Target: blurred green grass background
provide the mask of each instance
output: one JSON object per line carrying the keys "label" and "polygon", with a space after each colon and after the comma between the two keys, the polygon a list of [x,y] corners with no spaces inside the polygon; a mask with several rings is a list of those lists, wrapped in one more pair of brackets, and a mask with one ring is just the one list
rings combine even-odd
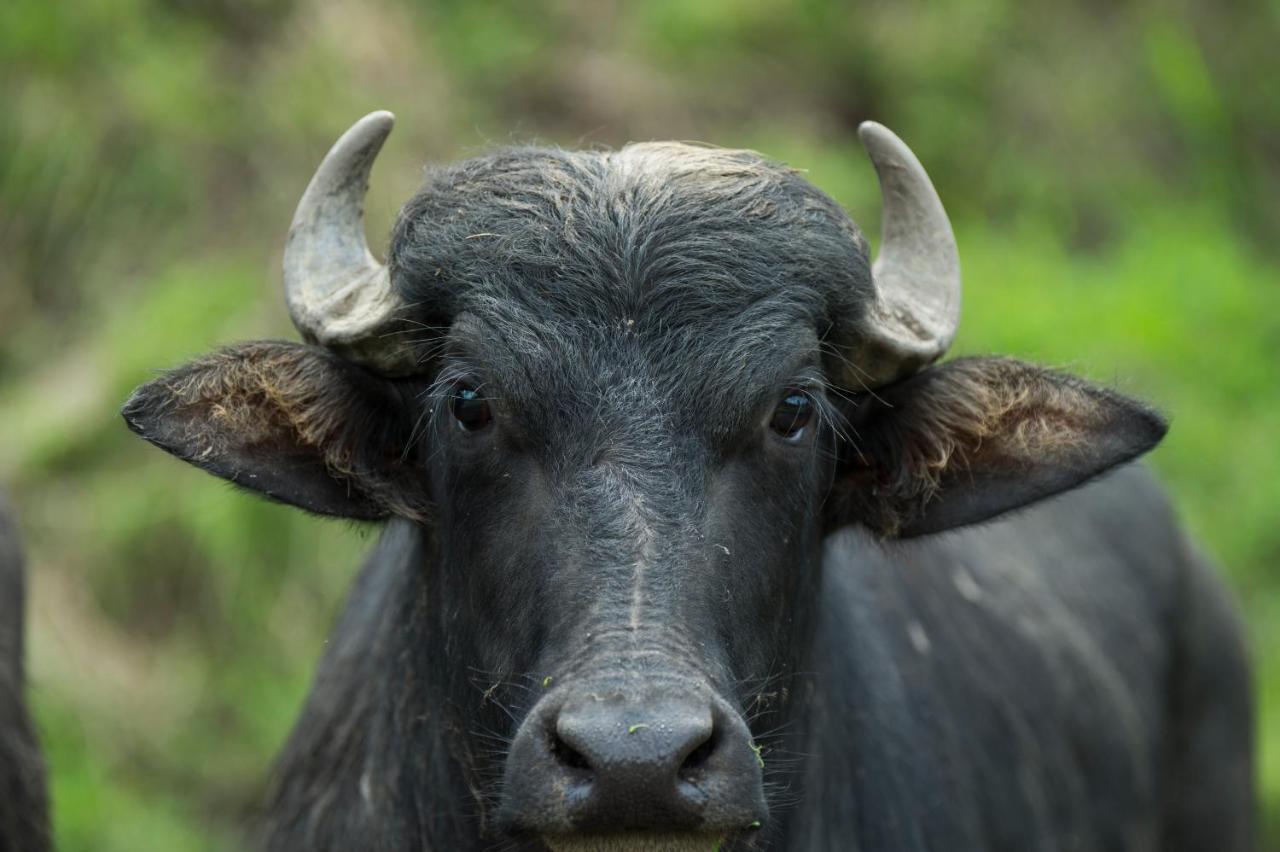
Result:
{"label": "blurred green grass background", "polygon": [[804,169],[875,236],[878,190],[854,134],[858,121],[873,117],[896,129],[926,162],[956,223],[967,282],[960,352],[1000,351],[1068,368],[1154,401],[1172,416],[1173,431],[1151,460],[1173,489],[1185,518],[1229,576],[1250,623],[1257,674],[1264,848],[1280,849],[1280,248],[1280,2],[966,0],[867,3],[855,11],[834,0],[550,0],[486,3],[457,0],[5,0],[0,12],[0,479],[18,504],[32,557],[32,696],[51,766],[57,839],[62,850],[237,850],[270,762],[295,717],[334,613],[374,532],[260,503],[166,457],[127,434],[115,411],[130,389],[157,370],[234,339],[291,335],[278,284],[279,254],[293,206],[325,149],[352,120],[376,107],[395,110],[400,123],[375,171],[367,218],[377,246],[427,163],[451,160],[502,142],[536,140],[574,146],[668,137],[755,148]]}

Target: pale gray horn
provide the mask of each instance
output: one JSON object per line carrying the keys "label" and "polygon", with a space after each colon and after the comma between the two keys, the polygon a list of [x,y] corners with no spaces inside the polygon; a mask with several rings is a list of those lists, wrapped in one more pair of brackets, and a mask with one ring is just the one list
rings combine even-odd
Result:
{"label": "pale gray horn", "polygon": [[953,341],[959,322],[961,282],[956,242],[944,208],[926,172],[911,150],[892,132],[876,122],[861,123],[858,133],[877,171],[882,193],[881,247],[872,268],[876,296],[848,345],[849,373],[845,378],[851,387],[875,387],[895,381],[918,370],[939,358]]}
{"label": "pale gray horn", "polygon": [[330,348],[352,360],[388,374],[410,373],[417,365],[412,352],[395,326],[402,303],[392,289],[388,270],[369,250],[364,232],[363,207],[371,167],[395,121],[391,112],[377,111],[363,117],[341,136],[320,164],[296,209],[284,253],[283,273],[286,301],[293,323],[306,340]]}

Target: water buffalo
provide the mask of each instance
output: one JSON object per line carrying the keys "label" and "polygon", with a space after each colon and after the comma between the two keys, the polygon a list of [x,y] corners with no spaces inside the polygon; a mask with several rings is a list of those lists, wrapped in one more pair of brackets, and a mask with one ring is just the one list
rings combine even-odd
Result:
{"label": "water buffalo", "polygon": [[0,497],[0,852],[42,852],[50,848],[47,799],[44,766],[37,738],[24,701],[24,568],[22,551],[16,528],[4,500]]}
{"label": "water buffalo", "polygon": [[243,487],[315,513],[388,523],[342,614],[299,723],[277,766],[263,821],[269,850],[971,850],[1244,850],[1250,845],[1252,788],[1249,678],[1236,615],[1216,578],[1179,530],[1157,485],[1131,461],[1160,441],[1166,424],[1143,404],[1069,376],[1003,357],[939,361],[957,329],[960,273],[951,226],[919,161],[893,133],[871,122],[860,129],[884,192],[883,244],[873,265],[865,238],[837,204],[793,171],[750,152],[668,143],[633,144],[613,152],[513,147],[433,171],[399,215],[385,266],[368,252],[361,219],[369,172],[393,119],[375,112],[346,132],[319,167],[296,212],[283,260],[287,306],[306,343],[252,341],[211,354],[141,386],[123,408],[129,427],[164,450]]}

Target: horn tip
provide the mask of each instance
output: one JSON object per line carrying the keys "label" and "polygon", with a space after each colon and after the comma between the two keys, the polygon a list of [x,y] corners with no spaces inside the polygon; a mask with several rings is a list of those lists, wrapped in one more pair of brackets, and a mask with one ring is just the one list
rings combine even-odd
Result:
{"label": "horn tip", "polygon": [[863,120],[858,127],[858,133],[861,139],[865,139],[876,134],[890,132],[886,127],[878,122],[871,120]]}
{"label": "horn tip", "polygon": [[395,122],[395,117],[393,113],[387,110],[377,110],[367,114],[354,124],[349,132],[364,135],[376,134],[383,137],[389,134]]}
{"label": "horn tip", "polygon": [[877,122],[868,120],[861,123],[858,128],[858,136],[863,145],[873,156],[883,152],[909,150],[901,138],[887,127]]}

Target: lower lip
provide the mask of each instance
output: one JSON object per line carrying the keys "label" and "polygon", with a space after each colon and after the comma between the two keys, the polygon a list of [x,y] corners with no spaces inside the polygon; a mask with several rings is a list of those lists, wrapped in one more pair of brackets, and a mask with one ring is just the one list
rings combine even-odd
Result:
{"label": "lower lip", "polygon": [[635,832],[605,835],[544,837],[543,841],[551,852],[719,852],[725,839],[718,835],[683,833],[679,834],[667,834]]}

